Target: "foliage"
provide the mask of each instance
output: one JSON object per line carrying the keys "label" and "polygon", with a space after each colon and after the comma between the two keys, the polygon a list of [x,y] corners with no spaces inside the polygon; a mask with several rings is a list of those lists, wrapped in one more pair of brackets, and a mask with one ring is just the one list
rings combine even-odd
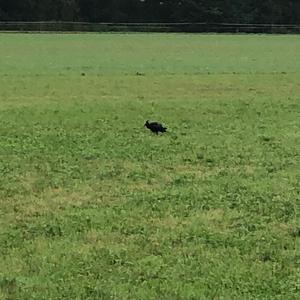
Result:
{"label": "foliage", "polygon": [[39,21],[79,21],[102,22],[226,22],[233,23],[237,22],[246,23],[284,23],[288,24],[295,23],[300,23],[300,5],[298,0],[268,0],[264,1],[250,0],[204,0],[136,0],[40,0],[0,0],[0,20]]}

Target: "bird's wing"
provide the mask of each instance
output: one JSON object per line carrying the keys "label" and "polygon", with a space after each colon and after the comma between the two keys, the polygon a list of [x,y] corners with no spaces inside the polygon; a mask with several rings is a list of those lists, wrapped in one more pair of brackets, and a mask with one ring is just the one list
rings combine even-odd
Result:
{"label": "bird's wing", "polygon": [[150,125],[157,126],[161,126],[161,124],[157,122],[151,122]]}

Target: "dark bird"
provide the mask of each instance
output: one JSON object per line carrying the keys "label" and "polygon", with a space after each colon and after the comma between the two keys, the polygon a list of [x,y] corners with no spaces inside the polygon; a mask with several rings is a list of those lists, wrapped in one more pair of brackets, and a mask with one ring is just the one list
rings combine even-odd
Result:
{"label": "dark bird", "polygon": [[151,130],[154,133],[158,134],[158,132],[162,132],[160,133],[166,132],[167,128],[165,127],[163,127],[163,125],[157,122],[151,122],[150,124],[148,120],[147,120],[144,126]]}

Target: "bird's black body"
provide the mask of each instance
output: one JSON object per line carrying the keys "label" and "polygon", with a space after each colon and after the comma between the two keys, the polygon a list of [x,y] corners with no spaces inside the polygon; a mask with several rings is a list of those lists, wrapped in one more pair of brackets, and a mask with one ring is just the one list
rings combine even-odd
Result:
{"label": "bird's black body", "polygon": [[164,133],[162,132],[166,132],[167,128],[165,127],[163,127],[163,125],[157,122],[151,122],[150,124],[148,120],[147,120],[144,126],[145,126],[154,133],[158,134],[159,132]]}

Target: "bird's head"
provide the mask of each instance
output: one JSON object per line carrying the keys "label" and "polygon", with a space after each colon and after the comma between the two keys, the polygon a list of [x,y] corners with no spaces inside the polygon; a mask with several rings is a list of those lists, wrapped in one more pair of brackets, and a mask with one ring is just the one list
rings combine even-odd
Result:
{"label": "bird's head", "polygon": [[145,126],[147,127],[149,124],[149,120],[147,120],[144,125]]}

